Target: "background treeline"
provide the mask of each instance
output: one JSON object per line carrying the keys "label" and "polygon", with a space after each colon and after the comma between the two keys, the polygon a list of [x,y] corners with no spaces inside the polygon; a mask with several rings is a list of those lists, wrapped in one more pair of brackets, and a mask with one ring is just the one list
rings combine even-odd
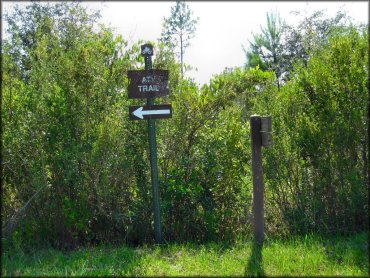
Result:
{"label": "background treeline", "polygon": [[[165,44],[155,42],[154,68],[168,69],[170,73],[170,97],[156,99],[157,103],[173,103],[173,119],[158,121],[157,130],[162,227],[166,241],[182,241],[231,240],[250,235],[252,230],[252,183],[249,117],[253,114],[273,115],[274,147],[263,150],[266,203],[265,212],[268,237],[314,232],[321,233],[346,233],[364,230],[368,228],[368,139],[367,135],[368,77],[368,26],[354,26],[325,18],[318,13],[310,17],[311,25],[304,17],[296,29],[286,25],[280,30],[276,60],[258,54],[259,45],[251,50],[246,68],[228,70],[212,78],[208,84],[200,88],[191,79],[183,77],[173,49]],[[127,98],[127,70],[144,69],[144,62],[140,54],[141,41],[132,45],[99,22],[99,15],[89,13],[77,3],[33,4],[23,9],[17,8],[6,18],[9,28],[9,37],[2,41],[2,229],[3,235],[16,245],[49,243],[59,248],[103,241],[138,244],[153,241],[153,219],[146,121],[128,121],[128,106],[144,102]]]}

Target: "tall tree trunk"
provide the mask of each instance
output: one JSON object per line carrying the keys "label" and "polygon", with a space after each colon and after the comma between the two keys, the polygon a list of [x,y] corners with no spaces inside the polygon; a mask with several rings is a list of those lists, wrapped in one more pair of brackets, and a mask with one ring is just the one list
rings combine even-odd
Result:
{"label": "tall tree trunk", "polygon": [[274,48],[273,53],[273,69],[276,77],[278,89],[279,92],[280,90],[280,80],[279,82],[280,73],[278,67],[278,62],[276,50]]}
{"label": "tall tree trunk", "polygon": [[180,51],[181,67],[181,75],[182,79],[184,77],[183,70],[183,40],[182,31],[180,34]]}

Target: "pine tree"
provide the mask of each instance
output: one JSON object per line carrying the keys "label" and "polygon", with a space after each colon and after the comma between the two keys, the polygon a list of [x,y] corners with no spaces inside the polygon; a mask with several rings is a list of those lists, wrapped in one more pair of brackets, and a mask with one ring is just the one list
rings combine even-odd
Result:
{"label": "pine tree", "polygon": [[283,56],[282,51],[281,37],[282,31],[282,22],[280,18],[279,14],[267,13],[267,26],[264,28],[261,27],[261,34],[253,34],[253,42],[250,42],[250,50],[244,50],[247,59],[246,66],[249,67],[254,67],[258,65],[262,70],[271,70],[275,72],[278,84],[278,88],[280,85],[279,80],[283,72],[281,66],[282,68],[282,60]]}
{"label": "pine tree", "polygon": [[179,52],[181,67],[181,76],[184,77],[183,57],[186,49],[190,44],[190,40],[194,37],[197,25],[199,18],[194,18],[193,13],[189,8],[185,1],[177,0],[175,6],[171,7],[171,15],[167,18],[163,18],[163,27],[160,41],[164,42],[169,46],[175,48],[179,48]]}

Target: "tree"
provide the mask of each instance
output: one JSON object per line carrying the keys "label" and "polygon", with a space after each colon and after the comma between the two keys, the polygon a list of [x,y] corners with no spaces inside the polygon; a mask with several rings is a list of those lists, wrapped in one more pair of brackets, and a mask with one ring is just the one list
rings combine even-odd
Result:
{"label": "tree", "polygon": [[344,31],[346,24],[349,19],[343,11],[338,11],[335,17],[331,18],[326,18],[323,10],[313,12],[310,16],[296,12],[294,14],[300,17],[297,25],[290,25],[281,20],[279,14],[267,13],[266,27],[261,27],[261,33],[253,35],[253,40],[249,42],[249,50],[243,47],[246,57],[246,67],[258,67],[263,70],[272,70],[276,75],[278,86],[290,79],[290,75],[293,68],[294,63],[299,62],[306,66],[310,57],[313,53],[326,44],[329,38],[340,30]]}
{"label": "tree", "polygon": [[[125,158],[131,147],[118,147],[113,141],[119,136],[124,143],[128,136],[122,136],[122,129],[126,122],[119,117],[124,101],[121,94],[117,94],[123,89],[127,68],[131,67],[124,52],[126,42],[119,37],[114,38],[111,30],[101,25],[95,28],[96,17],[77,4],[73,3],[52,4],[34,3],[24,8],[17,8],[8,16],[9,26],[9,39],[3,42],[2,65],[5,71],[2,86],[4,105],[2,110],[4,173],[2,178],[6,202],[2,205],[8,219],[13,216],[27,215],[20,223],[16,231],[24,241],[48,240],[58,246],[80,243],[86,240],[104,238],[107,232],[101,222],[109,222],[111,227],[124,234],[127,226],[118,212],[134,210],[123,204],[135,203],[129,197],[134,183],[129,185],[126,181],[130,180],[126,173],[132,172],[134,177],[136,170],[117,172],[119,165],[130,165]],[[113,215],[111,206],[117,207]],[[125,193],[117,195],[117,190]]]}
{"label": "tree", "polygon": [[252,67],[259,66],[260,69],[265,70],[271,70],[275,73],[277,80],[278,87],[280,87],[280,83],[279,80],[282,75],[283,71],[283,64],[282,62],[283,58],[281,38],[282,32],[282,22],[280,18],[279,14],[267,13],[267,27],[261,27],[261,34],[253,34],[253,42],[249,42],[250,44],[250,50],[248,51],[244,50],[247,58],[246,67]]}
{"label": "tree", "polygon": [[185,49],[190,45],[190,40],[194,37],[196,29],[196,25],[198,22],[199,18],[193,18],[193,13],[185,3],[185,1],[177,0],[175,6],[171,7],[171,15],[167,18],[163,18],[163,27],[161,37],[161,41],[167,44],[172,47],[179,47],[179,52],[181,67],[181,75],[183,78],[184,74],[183,57],[185,53]]}
{"label": "tree", "polygon": [[[95,24],[100,15],[98,12],[89,15],[87,12],[80,8],[80,4],[75,2],[69,3],[59,3],[55,4],[45,3],[41,4],[34,2],[22,9],[18,6],[14,9],[13,13],[4,15],[9,25],[7,31],[11,35],[10,40],[12,44],[12,49],[10,52],[12,58],[20,68],[23,80],[27,80],[31,68],[29,52],[37,46],[38,41],[37,36],[37,31],[41,32],[45,35],[52,35],[60,37],[66,48],[71,47],[67,42],[71,40],[70,29],[70,24],[80,24],[85,26]],[[53,24],[59,27],[57,30],[53,30]],[[53,31],[56,33],[52,34]]]}
{"label": "tree", "polygon": [[303,15],[299,12],[294,12],[295,15],[301,17],[297,26],[285,24],[282,31],[283,41],[282,49],[283,47],[285,69],[289,72],[291,71],[295,62],[300,61],[306,66],[310,56],[321,47],[328,43],[328,39],[339,31],[344,31],[349,20],[348,16],[342,11],[338,11],[335,17],[331,18],[326,18],[323,10],[313,12],[310,16],[305,14]]}

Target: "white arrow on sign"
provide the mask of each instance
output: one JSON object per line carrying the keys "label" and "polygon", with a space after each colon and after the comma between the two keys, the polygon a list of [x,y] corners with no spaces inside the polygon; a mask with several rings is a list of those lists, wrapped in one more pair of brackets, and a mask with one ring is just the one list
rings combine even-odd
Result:
{"label": "white arrow on sign", "polygon": [[143,111],[143,107],[139,107],[139,108],[132,112],[133,115],[141,119],[143,119],[143,116],[148,115],[163,115],[170,114],[170,109],[154,110],[147,110]]}

